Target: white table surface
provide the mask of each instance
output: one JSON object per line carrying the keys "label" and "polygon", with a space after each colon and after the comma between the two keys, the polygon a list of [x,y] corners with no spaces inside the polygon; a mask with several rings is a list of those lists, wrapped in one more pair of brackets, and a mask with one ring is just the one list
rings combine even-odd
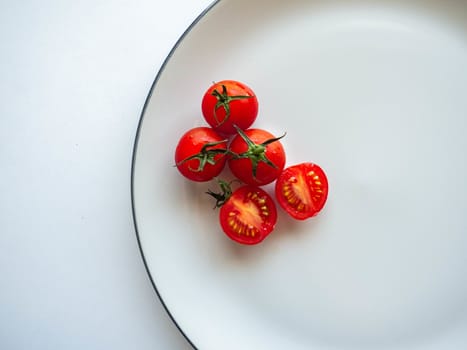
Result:
{"label": "white table surface", "polygon": [[132,149],[139,116],[148,92],[158,70],[175,42],[186,28],[211,1],[207,0],[142,0],[132,1],[88,0],[82,1],[34,0],[14,1],[0,2],[0,158],[2,166],[0,173],[1,208],[0,215],[0,349],[114,349],[192,349],[170,319],[159,300],[146,273],[137,243],[131,215],[130,174]]}

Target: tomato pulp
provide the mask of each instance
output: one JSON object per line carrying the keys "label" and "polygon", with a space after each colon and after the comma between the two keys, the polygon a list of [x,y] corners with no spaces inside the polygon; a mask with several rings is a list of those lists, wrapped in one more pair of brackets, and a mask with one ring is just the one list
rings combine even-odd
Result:
{"label": "tomato pulp", "polygon": [[275,187],[275,195],[280,206],[292,217],[299,220],[303,220],[314,216],[318,214],[324,206],[326,202],[328,194],[328,180],[322,168],[315,164],[307,162],[285,168],[277,180]]}
{"label": "tomato pulp", "polygon": [[273,230],[277,220],[277,211],[273,200],[265,191],[258,187],[246,185],[235,190],[230,197],[222,206],[219,213],[219,218],[221,226],[226,235],[233,240],[239,243],[249,245],[257,244],[264,240]]}

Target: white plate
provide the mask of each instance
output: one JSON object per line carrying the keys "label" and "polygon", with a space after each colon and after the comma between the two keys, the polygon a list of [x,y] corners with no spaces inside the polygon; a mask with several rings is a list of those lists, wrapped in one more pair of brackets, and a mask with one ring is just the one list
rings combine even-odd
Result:
{"label": "white plate", "polygon": [[[143,255],[157,292],[183,334],[200,350],[302,350],[395,349],[400,350],[467,349],[467,64],[467,1],[337,1],[222,0],[206,11],[182,37],[161,69],[145,106],[135,145],[132,185],[135,223]],[[327,205],[319,217],[305,222],[294,222],[281,213],[276,231],[260,245],[246,248],[229,241],[219,228],[212,202],[203,192],[212,185],[188,183],[173,166],[173,153],[178,139],[185,130],[203,123],[200,108],[201,96],[212,81],[235,79],[245,82],[257,92],[261,110],[255,125],[278,134],[288,131],[283,143],[288,155],[288,165],[303,161],[314,161],[326,169],[331,187]]]}

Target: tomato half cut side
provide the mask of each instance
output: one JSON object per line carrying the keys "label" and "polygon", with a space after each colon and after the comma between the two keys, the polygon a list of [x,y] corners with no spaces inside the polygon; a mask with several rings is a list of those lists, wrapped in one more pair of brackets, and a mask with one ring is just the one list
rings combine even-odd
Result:
{"label": "tomato half cut side", "polygon": [[304,220],[318,214],[324,206],[326,202],[328,194],[328,181],[325,173],[321,167],[313,163],[308,162],[291,166],[283,170],[276,183],[275,190],[275,195],[280,206],[292,217],[299,220]]}
{"label": "tomato half cut side", "polygon": [[277,219],[277,211],[273,199],[263,189],[253,186],[248,185],[239,188],[233,192],[230,197],[220,209],[219,216],[221,226],[226,235],[233,240],[241,244],[252,245],[262,242],[274,229]]}

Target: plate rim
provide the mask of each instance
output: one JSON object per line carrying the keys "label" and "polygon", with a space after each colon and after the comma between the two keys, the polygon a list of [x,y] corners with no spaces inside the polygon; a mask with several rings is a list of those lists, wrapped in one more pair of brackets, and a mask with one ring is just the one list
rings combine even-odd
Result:
{"label": "plate rim", "polygon": [[144,119],[147,113],[147,109],[154,94],[159,85],[159,80],[162,76],[175,53],[184,40],[215,6],[225,1],[218,0],[211,0],[212,2],[189,24],[176,41],[160,66],[156,75],[151,85],[142,109],[137,126],[136,133],[134,140],[131,164],[131,202],[133,222],[135,228],[135,232],[140,252],[145,268],[154,290],[167,314],[173,323],[191,347],[196,350],[199,349],[177,321],[162,297],[155,282],[156,275],[153,276],[150,269],[150,259],[146,257],[141,240],[144,236],[138,228],[138,224],[136,206],[135,192],[136,186],[135,182],[136,176],[136,163]]}
{"label": "plate rim", "polygon": [[135,166],[138,147],[143,122],[149,102],[161,76],[173,55],[183,41],[193,29],[215,6],[219,4],[222,0],[213,0],[188,26],[179,37],[174,44],[165,58],[154,78],[140,113],[135,135],[132,148],[130,183],[131,205],[132,220],[134,228],[139,251],[148,277],[155,292],[167,315],[183,337],[194,350],[198,350],[198,348],[184,331],[170,311],[158,289],[150,270],[142,245],[136,217],[135,188]]}

